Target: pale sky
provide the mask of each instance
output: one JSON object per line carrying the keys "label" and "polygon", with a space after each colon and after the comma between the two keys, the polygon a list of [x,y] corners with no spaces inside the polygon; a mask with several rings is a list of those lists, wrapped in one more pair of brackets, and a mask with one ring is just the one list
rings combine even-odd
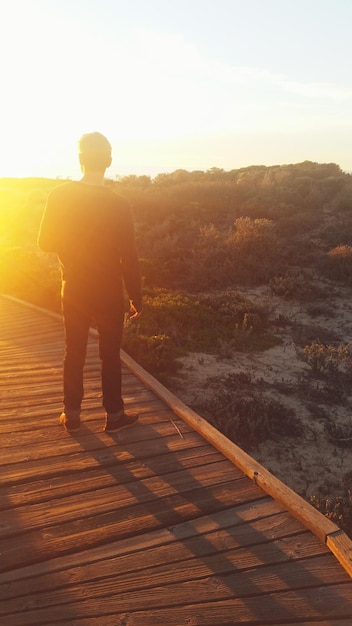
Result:
{"label": "pale sky", "polygon": [[217,167],[229,170],[256,164],[270,165],[292,163],[308,160],[337,163],[345,170],[352,171],[352,73],[350,67],[352,56],[352,0],[0,0],[0,62],[1,66],[0,131],[0,176],[80,177],[76,152],[77,140],[82,133],[97,130],[106,134],[113,146],[113,163],[106,175],[146,174],[153,176],[178,169],[201,170]]}

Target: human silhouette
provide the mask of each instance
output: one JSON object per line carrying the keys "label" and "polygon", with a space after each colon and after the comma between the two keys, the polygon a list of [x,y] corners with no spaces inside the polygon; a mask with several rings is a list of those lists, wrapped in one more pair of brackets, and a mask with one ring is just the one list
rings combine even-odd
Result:
{"label": "human silhouette", "polygon": [[65,333],[65,353],[63,367],[63,410],[60,419],[67,431],[71,433],[79,431],[81,408],[84,393],[83,384],[83,371],[90,325],[94,319],[98,333],[103,403],[106,414],[104,431],[115,432],[132,425],[137,421],[138,415],[125,414],[121,390],[121,370],[120,353],[124,316],[124,283],[130,302],[130,319],[137,319],[142,311],[141,284],[133,221],[129,202],[106,186],[104,180],[105,171],[112,163],[111,145],[105,136],[97,132],[84,134],[78,142],[80,164],[83,175],[80,181],[72,181],[58,186],[50,193],[42,219],[37,243],[44,252],[56,252],[60,261],[62,280],[62,290],[61,294]]}

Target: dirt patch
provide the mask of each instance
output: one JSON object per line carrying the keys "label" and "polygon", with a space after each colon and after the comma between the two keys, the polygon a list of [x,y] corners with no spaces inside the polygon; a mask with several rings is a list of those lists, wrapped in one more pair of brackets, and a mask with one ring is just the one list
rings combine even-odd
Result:
{"label": "dirt patch", "polygon": [[233,353],[231,358],[220,358],[215,355],[200,353],[188,355],[182,359],[183,367],[180,374],[173,382],[173,390],[189,406],[196,409],[207,398],[211,399],[216,389],[216,380],[224,379],[230,374],[245,374],[254,392],[258,390],[294,410],[303,427],[302,434],[293,439],[289,437],[264,441],[250,451],[251,455],[291,488],[305,497],[316,496],[339,496],[346,492],[346,478],[352,471],[352,442],[346,437],[344,442],[331,434],[337,424],[342,432],[348,433],[352,431],[352,397],[348,389],[342,398],[336,388],[336,397],[333,388],[328,393],[324,391],[328,383],[313,376],[309,365],[298,358],[296,346],[315,341],[345,345],[352,340],[352,289],[325,284],[325,298],[305,303],[288,301],[271,295],[269,287],[243,291],[247,297],[270,308],[271,329],[282,338],[282,344],[260,353]]}

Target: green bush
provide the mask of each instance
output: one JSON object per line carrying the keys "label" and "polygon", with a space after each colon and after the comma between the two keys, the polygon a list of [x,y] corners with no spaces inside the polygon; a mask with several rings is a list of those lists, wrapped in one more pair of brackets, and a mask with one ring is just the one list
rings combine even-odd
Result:
{"label": "green bush", "polygon": [[193,296],[162,289],[149,289],[144,291],[143,302],[143,313],[140,319],[135,324],[143,335],[150,336],[161,335],[169,337],[176,346],[184,350],[209,348],[209,344],[214,345],[214,340],[211,335],[214,325],[214,315],[210,309],[201,305],[199,299]]}
{"label": "green bush", "polygon": [[261,307],[235,291],[208,294],[192,295],[161,289],[147,289],[144,294],[144,303],[143,314],[137,322],[143,330],[143,334],[166,334],[179,346],[187,350],[197,350],[214,351],[217,347],[219,336],[224,340],[230,340],[235,332],[244,325],[253,329],[253,335],[263,332],[267,328],[268,320],[268,313]]}
{"label": "green bush", "polygon": [[[267,322],[267,312],[262,308],[243,296],[233,291],[196,296],[173,292],[163,289],[147,289],[144,294],[143,315],[125,328],[123,347],[144,366],[159,377],[166,373],[170,374],[177,370],[177,358],[188,351],[216,353],[227,348],[231,354],[235,351],[261,350],[277,344],[278,340],[266,332]],[[152,342],[148,344],[148,338],[154,338]]]}
{"label": "green bush", "polygon": [[183,353],[175,345],[171,338],[166,335],[154,335],[150,336],[142,334],[137,327],[132,324],[125,329],[122,346],[138,363],[148,371],[157,377],[162,382],[166,383],[169,376],[174,375],[180,366],[176,359]]}

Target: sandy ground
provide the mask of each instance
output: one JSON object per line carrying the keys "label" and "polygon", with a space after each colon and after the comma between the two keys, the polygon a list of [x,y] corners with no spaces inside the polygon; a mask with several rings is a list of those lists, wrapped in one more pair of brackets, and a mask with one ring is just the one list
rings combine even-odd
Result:
{"label": "sandy ground", "polygon": [[[303,425],[303,434],[295,438],[283,437],[276,441],[267,440],[249,453],[295,491],[308,498],[312,495],[322,496],[341,495],[346,487],[346,481],[352,482],[352,430],[352,393],[347,392],[342,400],[332,394],[327,402],[318,390],[325,384],[313,377],[311,367],[298,358],[294,342],[298,335],[303,346],[315,341],[337,345],[344,345],[352,340],[352,289],[339,289],[327,284],[324,297],[308,303],[293,302],[272,296],[268,288],[242,291],[245,295],[269,308],[272,330],[282,338],[283,344],[260,353],[234,353],[231,358],[221,359],[214,355],[204,354],[190,354],[182,359],[183,367],[173,386],[173,391],[190,407],[196,408],[199,401],[214,388],[212,381],[214,377],[243,372],[250,374],[252,387],[259,387],[286,406],[292,407]],[[344,427],[351,435],[342,443],[331,438],[327,425],[333,423]]]}

